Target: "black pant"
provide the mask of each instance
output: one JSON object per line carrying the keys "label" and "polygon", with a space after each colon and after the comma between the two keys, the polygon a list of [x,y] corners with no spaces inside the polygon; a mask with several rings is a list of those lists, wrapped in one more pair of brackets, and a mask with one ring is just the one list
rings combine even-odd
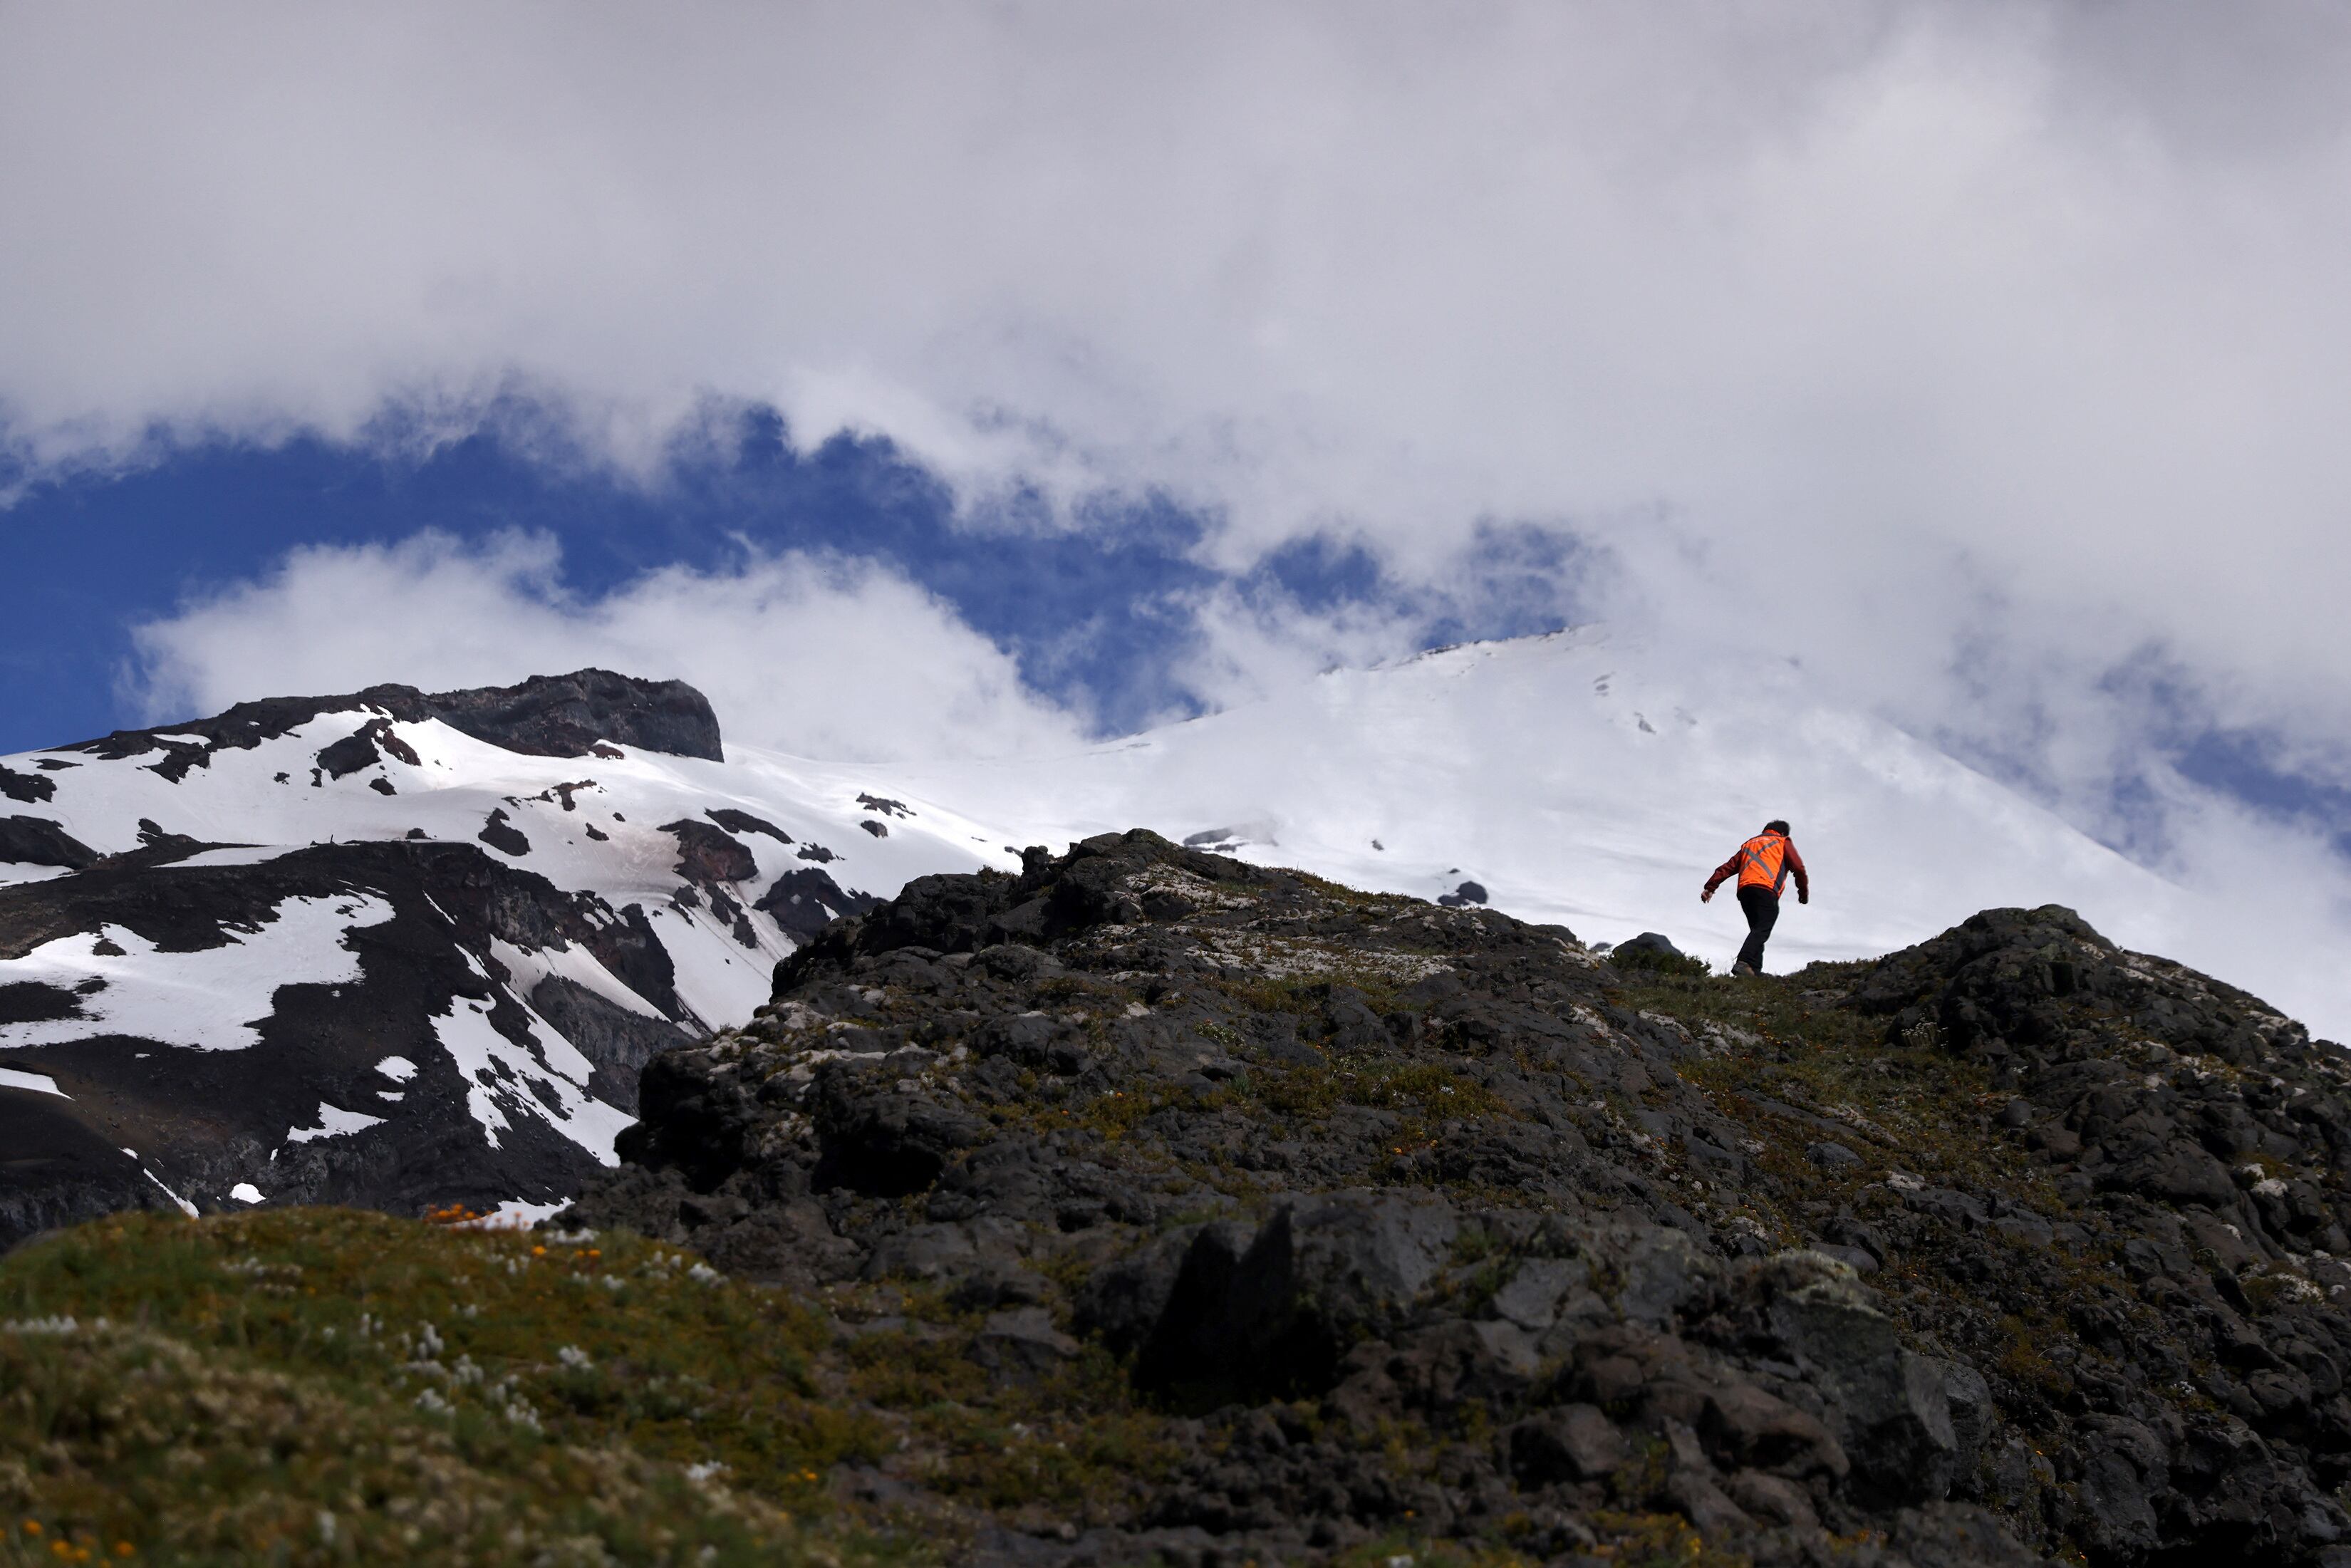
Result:
{"label": "black pant", "polygon": [[1774,926],[1780,909],[1779,898],[1773,889],[1761,886],[1744,885],[1738,888],[1738,898],[1749,922],[1749,936],[1738,956],[1739,961],[1748,964],[1760,973],[1762,968],[1764,946]]}

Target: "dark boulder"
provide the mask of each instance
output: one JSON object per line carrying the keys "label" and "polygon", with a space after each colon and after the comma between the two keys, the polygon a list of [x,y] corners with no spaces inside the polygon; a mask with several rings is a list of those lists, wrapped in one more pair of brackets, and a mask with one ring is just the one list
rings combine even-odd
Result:
{"label": "dark boulder", "polygon": [[1573,1404],[1542,1411],[1518,1423],[1508,1431],[1507,1445],[1511,1469],[1521,1482],[1534,1487],[1559,1481],[1580,1482],[1603,1480],[1627,1464],[1633,1449],[1624,1435],[1595,1406]]}
{"label": "dark boulder", "polygon": [[987,1142],[992,1134],[988,1123],[958,1106],[898,1088],[907,1066],[899,1060],[850,1058],[827,1063],[817,1071],[810,1102],[824,1155],[813,1176],[818,1190],[839,1186],[878,1197],[897,1197],[923,1191],[935,1184],[952,1155]]}
{"label": "dark boulder", "polygon": [[1200,1385],[1267,1396],[1321,1392],[1331,1385],[1347,1347],[1401,1317],[1436,1279],[1459,1226],[1451,1206],[1422,1196],[1370,1192],[1343,1192],[1280,1201],[1249,1237],[1246,1251],[1233,1251],[1241,1234],[1228,1227],[1211,1227],[1196,1237],[1162,1315],[1137,1358],[1137,1382],[1165,1393]]}
{"label": "dark boulder", "polygon": [[1946,1388],[1954,1370],[1948,1364],[1913,1352],[1905,1345],[1898,1327],[1844,1267],[1823,1259],[1809,1281],[1780,1289],[1770,1308],[1769,1320],[1781,1343],[1815,1376],[1829,1403],[1831,1425],[1860,1478],[1897,1501],[1924,1501],[1946,1497],[1963,1461],[1973,1458],[1963,1451]]}

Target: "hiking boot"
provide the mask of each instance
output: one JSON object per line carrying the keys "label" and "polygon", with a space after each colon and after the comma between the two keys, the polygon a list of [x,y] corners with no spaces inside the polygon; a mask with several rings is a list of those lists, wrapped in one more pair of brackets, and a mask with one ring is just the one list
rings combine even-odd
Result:
{"label": "hiking boot", "polygon": [[1759,970],[1743,961],[1736,961],[1731,967],[1731,975],[1738,977],[1756,977],[1759,974]]}

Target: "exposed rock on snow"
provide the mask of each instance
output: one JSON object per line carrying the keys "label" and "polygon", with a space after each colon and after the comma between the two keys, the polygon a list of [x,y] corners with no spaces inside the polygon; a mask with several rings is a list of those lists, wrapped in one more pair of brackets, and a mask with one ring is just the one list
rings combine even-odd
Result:
{"label": "exposed rock on snow", "polygon": [[[124,1203],[228,1205],[241,1184],[280,1202],[344,1201],[393,1208],[559,1203],[604,1162],[635,1105],[641,1069],[657,1052],[746,1017],[768,993],[771,966],[832,917],[871,904],[794,855],[811,836],[836,840],[868,810],[850,773],[752,753],[727,762],[706,703],[689,688],[589,671],[500,690],[434,694],[381,686],[350,697],[271,699],[209,718],[11,760],[0,779],[16,810],[0,817],[0,1241]],[[996,860],[955,813],[891,800],[904,831],[849,859],[868,886]]]}
{"label": "exposed rock on snow", "polygon": [[493,809],[482,829],[475,836],[483,842],[508,855],[519,858],[531,852],[529,841],[521,831],[510,824],[506,810]]}
{"label": "exposed rock on snow", "polygon": [[754,907],[771,916],[781,929],[802,941],[817,936],[832,919],[866,913],[878,900],[862,892],[841,890],[828,873],[812,867],[779,873]]}
{"label": "exposed rock on snow", "polygon": [[37,774],[20,773],[0,764],[0,794],[15,800],[29,803],[38,803],[51,799],[55,790],[55,780]]}
{"label": "exposed rock on snow", "polygon": [[683,820],[664,824],[661,830],[676,837],[681,855],[675,871],[686,882],[707,885],[748,881],[758,876],[758,866],[751,852],[726,828],[705,821]]}

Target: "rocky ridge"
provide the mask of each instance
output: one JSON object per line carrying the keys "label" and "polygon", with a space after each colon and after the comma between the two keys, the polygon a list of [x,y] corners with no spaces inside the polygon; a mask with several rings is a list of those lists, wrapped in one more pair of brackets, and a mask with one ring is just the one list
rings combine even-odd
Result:
{"label": "rocky ridge", "polygon": [[[111,759],[162,750],[165,767],[209,766],[209,755],[221,749],[247,749],[291,733],[323,715],[367,709],[388,720],[413,723],[436,718],[461,733],[522,755],[586,758],[617,745],[718,761],[724,756],[718,722],[705,696],[682,680],[652,681],[592,667],[560,675],[533,675],[515,686],[468,688],[429,695],[405,685],[382,684],[344,695],[273,698],[238,704],[216,716],[159,728],[116,731],[103,738],[64,748]],[[324,750],[319,760],[337,778],[377,761],[379,743],[390,751],[402,746],[387,724],[365,727]]]}
{"label": "rocky ridge", "polygon": [[[2166,961],[2118,950],[2064,909],[1994,910],[1890,958],[1742,982],[1709,977],[1658,945],[1595,955],[1566,931],[1253,867],[1135,832],[1026,855],[1022,873],[924,877],[786,958],[754,1023],[649,1062],[621,1167],[577,1205],[570,1222],[632,1228],[825,1303],[842,1399],[900,1437],[842,1487],[884,1514],[965,1532],[977,1559],[1068,1563],[1288,1561],[1413,1538],[1565,1562],[2024,1563],[2055,1553],[2101,1563],[2351,1563],[2351,1439],[2347,1073],[2340,1052],[2246,995]],[[1057,1487],[977,1491],[962,1479],[1006,1457],[953,1446],[936,1412],[1010,1403],[1026,1413],[998,1448],[1121,1456]],[[884,1361],[914,1370],[882,1394],[872,1370]]]}

